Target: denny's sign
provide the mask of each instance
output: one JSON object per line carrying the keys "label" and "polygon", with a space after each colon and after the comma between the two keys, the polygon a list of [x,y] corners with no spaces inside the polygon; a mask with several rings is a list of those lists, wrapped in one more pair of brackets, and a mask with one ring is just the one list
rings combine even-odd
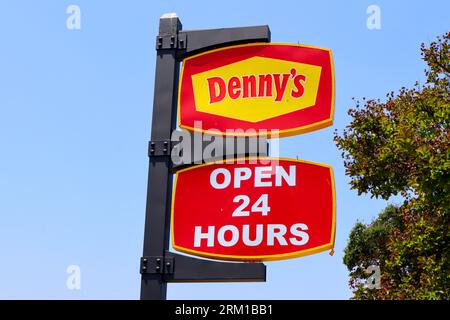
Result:
{"label": "denny's sign", "polygon": [[[261,43],[252,44],[240,45],[209,51],[184,59],[182,69],[178,103],[179,113],[179,127],[194,131],[226,135],[254,135],[265,134],[265,131],[278,131],[279,136],[288,136],[307,132],[330,126],[333,120],[334,98],[334,77],[331,50],[301,45]],[[196,128],[195,121],[201,121],[201,128]]]}
{"label": "denny's sign", "polygon": [[196,166],[181,170],[176,176],[172,204],[172,243],[174,248],[179,251],[215,259],[253,261],[276,260],[302,256],[328,250],[334,248],[335,226],[335,201],[333,172],[330,166],[301,160],[276,158],[241,159],[235,163],[212,163]]}

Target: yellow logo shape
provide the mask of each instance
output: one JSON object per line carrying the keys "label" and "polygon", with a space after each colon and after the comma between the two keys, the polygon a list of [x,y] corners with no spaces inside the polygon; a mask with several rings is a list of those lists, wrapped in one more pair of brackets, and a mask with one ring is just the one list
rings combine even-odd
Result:
{"label": "yellow logo shape", "polygon": [[196,110],[202,112],[250,122],[257,122],[310,107],[316,104],[316,100],[322,67],[318,66],[277,59],[260,57],[251,58],[193,75],[192,78]]}

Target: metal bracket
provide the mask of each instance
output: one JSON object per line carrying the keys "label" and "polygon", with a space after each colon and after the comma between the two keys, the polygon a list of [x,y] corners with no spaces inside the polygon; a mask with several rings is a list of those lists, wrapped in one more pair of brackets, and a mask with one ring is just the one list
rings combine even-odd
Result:
{"label": "metal bracket", "polygon": [[187,34],[185,33],[179,33],[178,36],[178,49],[186,49],[187,47]]}
{"label": "metal bracket", "polygon": [[148,257],[141,257],[140,270],[140,274],[164,274],[169,275],[173,274],[174,270],[174,257],[170,256],[162,257],[164,256],[152,256]]}
{"label": "metal bracket", "polygon": [[177,49],[178,47],[178,38],[177,34],[169,34],[165,35],[158,35],[156,38],[156,48],[157,50],[164,49]]}
{"label": "metal bracket", "polygon": [[165,256],[147,256],[141,257],[140,270],[140,274],[159,274],[163,276],[166,282],[183,282],[202,281],[225,282],[233,282],[237,281],[241,282],[248,281],[257,282],[266,280],[266,268],[264,264],[260,263],[231,263],[207,260],[190,257],[166,251]]}
{"label": "metal bracket", "polygon": [[151,141],[149,142],[148,155],[149,157],[160,156],[165,156],[170,155],[171,147],[171,141],[169,140],[162,140],[160,141]]}
{"label": "metal bracket", "polygon": [[162,256],[154,256],[152,257],[143,257],[141,258],[140,269],[140,273],[143,274],[161,274],[163,270],[162,268],[163,264],[163,260],[164,260]]}
{"label": "metal bracket", "polygon": [[182,49],[180,50],[186,49],[187,45],[187,35],[186,33],[182,33],[180,34],[174,34],[160,35],[156,37],[156,48],[157,50],[164,49]]}
{"label": "metal bracket", "polygon": [[164,258],[164,274],[169,275],[173,274],[175,269],[175,260],[173,256],[167,256],[167,254]]}

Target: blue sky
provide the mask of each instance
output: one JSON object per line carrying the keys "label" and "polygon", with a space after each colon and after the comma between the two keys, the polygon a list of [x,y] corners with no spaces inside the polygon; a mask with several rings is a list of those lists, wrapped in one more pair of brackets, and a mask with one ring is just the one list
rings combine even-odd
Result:
{"label": "blue sky", "polygon": [[[334,57],[336,82],[335,124],[330,128],[281,140],[281,155],[329,164],[334,167],[337,197],[337,229],[335,254],[332,258],[327,252],[297,259],[268,263],[267,283],[199,284],[170,284],[168,291],[168,299],[346,299],[350,297],[347,270],[341,262],[349,231],[357,220],[368,222],[388,204],[350,190],[339,153],[332,141],[334,128],[340,130],[350,121],[345,111],[353,105],[351,97],[383,98],[387,92],[411,85],[417,80],[423,80],[424,63],[419,58],[421,42],[429,42],[449,29],[450,1],[347,1],[343,2],[331,1],[90,1],[82,0],[62,1],[0,0],[0,299],[139,299],[140,276],[138,270],[142,248],[148,160],[146,154],[150,133],[155,64],[155,41],[159,17],[166,12],[177,12],[185,29],[198,29],[269,24],[273,42],[299,43],[332,48]],[[67,290],[66,267],[77,264],[81,269],[81,290]],[[81,30],[68,30],[66,9],[71,3],[81,7]],[[381,8],[381,30],[368,30],[366,9],[373,3]]]}

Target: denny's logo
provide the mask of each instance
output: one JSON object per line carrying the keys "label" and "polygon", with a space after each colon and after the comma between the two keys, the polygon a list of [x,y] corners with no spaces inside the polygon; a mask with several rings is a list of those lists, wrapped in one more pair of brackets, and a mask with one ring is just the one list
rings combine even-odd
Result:
{"label": "denny's logo", "polygon": [[315,104],[322,67],[318,66],[291,62],[269,58],[255,57],[204,72],[192,76],[196,110],[203,112],[251,122],[256,122],[312,106]]}
{"label": "denny's logo", "polygon": [[[304,74],[298,74],[296,69],[292,68],[289,73],[275,73],[237,76],[231,76],[227,81],[220,77],[214,76],[206,79],[208,84],[209,96],[209,104],[220,102],[228,95],[233,100],[241,98],[269,98],[274,101],[281,102],[287,90],[292,98],[300,98],[304,95],[307,76]],[[258,67],[264,67],[264,62],[267,61],[270,63],[269,59],[256,57],[244,62],[247,69],[259,69]],[[318,76],[321,73],[317,71],[314,77],[315,94],[317,92]],[[234,70],[244,63],[240,62],[232,67],[225,67],[223,73],[226,73],[228,69]],[[295,88],[293,89],[288,87],[289,80],[293,81]],[[312,68],[320,70],[320,67],[305,66],[305,68]],[[200,82],[197,87],[194,83],[194,88],[202,86]],[[289,63],[283,63],[289,67]],[[281,68],[274,71],[275,72],[279,71]],[[196,74],[195,78],[200,77]],[[233,73],[238,74],[239,72]]]}
{"label": "denny's logo", "polygon": [[259,130],[279,130],[280,135],[291,135],[319,129],[332,124],[334,97],[334,80],[331,54],[329,50],[296,45],[266,44],[251,44],[224,48],[207,52],[184,60],[181,78],[179,98],[179,126],[194,131],[194,121],[202,121],[202,131],[206,132],[210,129],[215,129],[225,135],[230,134],[226,131],[239,129],[243,130],[252,129],[247,135],[257,135]]}

